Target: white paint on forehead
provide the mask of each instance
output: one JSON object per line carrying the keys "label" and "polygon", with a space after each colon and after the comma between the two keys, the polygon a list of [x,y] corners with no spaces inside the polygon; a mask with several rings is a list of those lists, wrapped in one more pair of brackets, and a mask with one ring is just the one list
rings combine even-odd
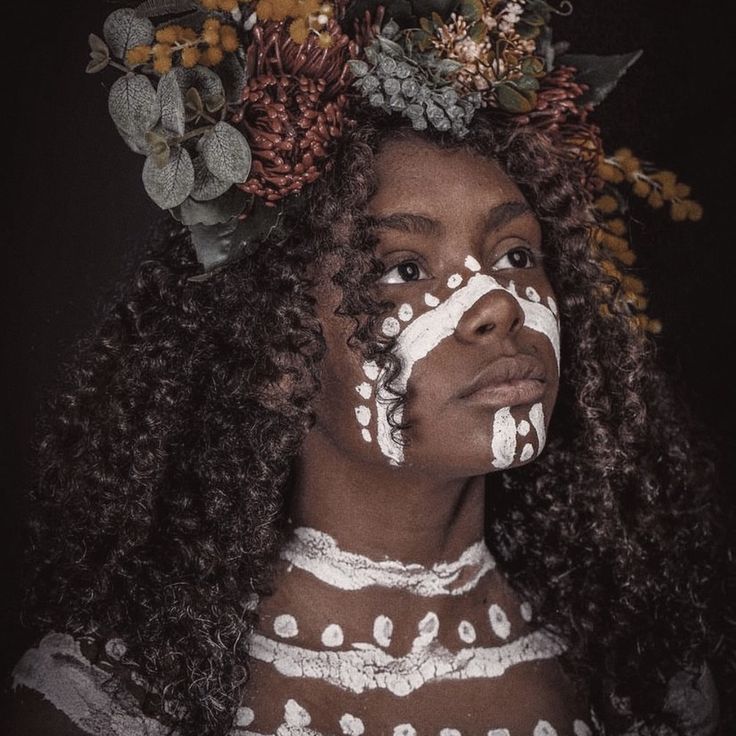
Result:
{"label": "white paint on forehead", "polygon": [[530,425],[528,421],[523,420],[519,422],[517,427],[517,431],[520,436],[525,437],[529,433],[530,429]]}
{"label": "white paint on forehead", "polygon": [[463,280],[462,275],[455,273],[450,276],[447,281],[447,286],[453,289],[460,285]]}
{"label": "white paint on forehead", "polygon": [[437,297],[429,293],[425,293],[424,298],[425,303],[430,307],[434,307],[438,305],[440,301]]}
{"label": "white paint on forehead", "polygon": [[384,335],[391,337],[396,336],[401,331],[401,326],[399,322],[396,318],[392,317],[387,317],[382,324],[382,331]]}
{"label": "white paint on forehead", "polygon": [[546,433],[543,407],[541,403],[537,403],[532,406],[530,410],[529,416],[538,438],[539,453],[545,445],[546,439]]}
{"label": "white paint on forehead", "polygon": [[509,636],[511,627],[509,620],[504,610],[498,604],[491,604],[488,613],[491,626],[495,634],[500,638],[505,639]]}
{"label": "white paint on forehead", "polygon": [[547,720],[540,719],[535,726],[533,733],[533,736],[557,736],[557,731]]}
{"label": "white paint on forehead", "polygon": [[282,614],[275,617],[273,624],[274,632],[279,636],[285,638],[290,638],[296,636],[298,633],[298,628],[296,619],[291,614]]}
{"label": "white paint on forehead", "polygon": [[372,390],[372,386],[367,382],[363,382],[355,387],[357,392],[361,395],[362,398],[367,399],[371,398]]}
{"label": "white paint on forehead", "polygon": [[[418,563],[406,563],[396,560],[385,560],[375,561],[365,556],[340,549],[335,539],[326,533],[307,527],[297,527],[288,541],[281,547],[280,557],[298,568],[310,573],[331,586],[345,590],[357,590],[372,586],[402,589],[419,596],[428,597],[438,595],[459,595],[474,589],[485,574],[497,565],[484,540],[480,540],[466,549],[457,560],[437,563],[428,568]],[[469,569],[473,572],[462,585],[455,585]]]}
{"label": "white paint on forehead", "polygon": [[242,728],[251,724],[255,717],[255,713],[251,708],[244,706],[239,706],[236,712],[235,725]]}
{"label": "white paint on forehead", "polygon": [[534,449],[532,443],[526,443],[523,448],[520,455],[520,461],[525,462],[532,458],[534,454]]}
{"label": "white paint on forehead", "polygon": [[531,621],[533,613],[531,604],[527,601],[523,601],[520,606],[520,612],[523,620],[527,622]]}
{"label": "white paint on forehead", "polygon": [[413,314],[413,309],[409,303],[403,303],[399,308],[398,312],[398,316],[401,321],[408,321],[412,318]]}
{"label": "white paint on forehead", "polygon": [[[517,299],[525,315],[525,326],[546,335],[552,344],[559,371],[559,328],[556,317],[542,303],[534,303],[519,296],[512,281],[507,288],[487,274],[475,273],[464,286],[453,293],[438,307],[419,316],[405,328],[397,338],[395,351],[401,360],[401,369],[393,384],[398,392],[402,392],[406,389],[414,364],[423,358],[443,340],[454,332],[461,318],[483,295],[495,290],[501,290],[511,294]],[[385,387],[384,380],[380,380],[375,396],[378,422],[377,437],[381,451],[396,466],[404,461],[403,448],[398,442],[394,442],[388,422],[388,408],[395,398]],[[395,413],[397,421],[401,421],[403,409],[400,405]]]}
{"label": "white paint on forehead", "polygon": [[458,633],[461,640],[466,643],[471,644],[475,642],[476,638],[476,633],[474,625],[466,620],[462,620],[458,626]]}
{"label": "white paint on forehead", "polygon": [[355,408],[355,414],[358,421],[361,425],[366,426],[370,423],[371,415],[370,408],[364,405],[360,405]]}
{"label": "white paint on forehead", "polygon": [[311,718],[309,714],[298,702],[293,699],[289,699],[284,708],[284,720],[287,725],[300,727],[301,726],[307,726],[311,723]]}
{"label": "white paint on forehead", "polygon": [[322,633],[321,638],[322,643],[326,646],[333,647],[342,646],[344,639],[342,628],[337,624],[334,623],[327,626]]}
{"label": "white paint on forehead", "polygon": [[369,430],[365,428],[364,428],[360,431],[365,442],[371,442],[372,438],[371,434]]}
{"label": "white paint on forehead", "polygon": [[513,462],[516,451],[517,439],[516,440],[517,433],[516,422],[511,414],[510,407],[504,407],[494,413],[492,433],[491,447],[493,455],[492,464],[497,468],[501,469],[509,467]]}
{"label": "white paint on forehead", "polygon": [[400,657],[394,657],[383,649],[368,643],[356,643],[349,650],[311,650],[268,638],[257,632],[251,633],[249,641],[249,653],[255,660],[272,664],[281,675],[319,680],[356,694],[376,690],[385,690],[401,697],[408,695],[430,682],[454,681],[501,677],[510,668],[518,664],[552,658],[567,650],[568,645],[559,637],[544,628],[505,644],[494,647],[468,647],[452,652],[435,640],[424,646],[419,646]]}
{"label": "white paint on forehead", "polygon": [[475,272],[480,270],[481,266],[479,262],[472,255],[468,255],[464,261],[464,265],[470,270]]}
{"label": "white paint on forehead", "polygon": [[390,645],[393,632],[393,622],[388,616],[380,615],[375,618],[373,626],[373,636],[375,641],[382,647],[387,647]]}
{"label": "white paint on forehead", "polygon": [[363,721],[359,718],[348,713],[346,713],[340,718],[339,722],[342,732],[345,736],[362,736],[365,732],[365,727]]}
{"label": "white paint on forehead", "polygon": [[592,732],[589,726],[584,721],[579,719],[575,719],[573,724],[573,728],[575,736],[592,736]]}
{"label": "white paint on forehead", "polygon": [[531,301],[536,302],[540,302],[541,300],[540,296],[536,289],[532,286],[528,286],[525,291],[526,297]]}
{"label": "white paint on forehead", "polygon": [[379,374],[379,368],[375,360],[372,360],[363,362],[363,370],[366,376],[371,380],[376,380]]}
{"label": "white paint on forehead", "polygon": [[393,736],[416,736],[416,729],[409,723],[397,725],[393,730]]}

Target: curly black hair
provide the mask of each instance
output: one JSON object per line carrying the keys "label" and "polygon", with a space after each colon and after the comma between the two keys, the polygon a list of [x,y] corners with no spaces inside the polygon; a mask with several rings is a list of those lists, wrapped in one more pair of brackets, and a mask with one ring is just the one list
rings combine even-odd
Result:
{"label": "curly black hair", "polygon": [[413,131],[405,118],[367,110],[337,145],[334,168],[301,193],[301,205],[288,215],[288,237],[264,239],[253,255],[227,266],[202,284],[188,280],[200,269],[186,228],[163,225],[93,333],[79,341],[45,410],[38,436],[38,478],[32,493],[25,620],[35,628],[96,637],[121,637],[128,645],[127,659],[151,685],[154,707],[176,716],[182,735],[226,734],[248,678],[247,635],[256,620],[252,594],[267,595],[284,533],[284,511],[291,486],[291,465],[315,419],[311,403],[320,389],[319,369],[326,350],[306,270],[327,252],[337,253],[342,265],[333,280],[344,290],[339,312],[355,320],[350,345],[398,371],[388,343],[377,338],[377,324],[391,302],[375,302],[371,287],[381,273],[366,207],[377,186],[373,159],[385,139],[417,135],[444,149],[463,147],[498,162],[522,190],[542,225],[548,274],[558,299],[562,326],[561,386],[545,452],[535,463],[498,473],[488,500],[488,541],[514,587],[534,604],[539,623],[561,633],[572,645],[560,659],[579,691],[601,714],[609,735],[622,734],[627,726],[608,708],[611,693],[630,699],[633,716],[653,726],[668,720],[661,707],[666,680],[676,670],[708,661],[720,684],[724,723],[735,716],[727,688],[733,681],[733,600],[725,522],[713,481],[713,463],[692,431],[693,421],[658,366],[654,341],[634,327],[590,243],[591,201],[581,182],[583,164],[570,158],[547,132],[505,125],[480,110],[462,142],[436,130]]}

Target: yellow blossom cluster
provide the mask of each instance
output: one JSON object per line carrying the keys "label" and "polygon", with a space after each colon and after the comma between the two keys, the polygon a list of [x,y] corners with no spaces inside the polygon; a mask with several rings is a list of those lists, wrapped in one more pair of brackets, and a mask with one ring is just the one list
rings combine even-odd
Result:
{"label": "yellow blossom cluster", "polygon": [[317,45],[322,48],[330,48],[334,42],[333,36],[326,29],[329,21],[334,15],[334,8],[331,3],[318,0],[259,0],[255,8],[256,14],[259,20],[283,21],[289,18],[293,19],[288,27],[289,36],[295,43],[300,44],[304,43],[312,32],[318,36]]}
{"label": "yellow blossom cluster", "polygon": [[648,204],[655,208],[660,208],[669,202],[670,216],[675,221],[691,220],[696,222],[702,218],[703,211],[700,204],[689,198],[691,190],[689,186],[678,181],[674,172],[665,170],[647,173],[643,170],[640,160],[627,148],[620,148],[611,156],[602,156],[598,163],[597,172],[602,180],[616,184],[626,181],[630,183],[634,194],[647,200]]}
{"label": "yellow blossom cluster", "polygon": [[238,7],[239,1],[237,0],[199,0],[200,5],[205,9],[211,11],[216,11],[231,12]]}
{"label": "yellow blossom cluster", "polygon": [[156,43],[152,45],[141,45],[130,48],[126,55],[126,62],[131,67],[146,63],[152,62],[155,71],[161,74],[168,72],[172,67],[177,57],[182,67],[190,68],[198,64],[210,67],[215,66],[222,61],[226,52],[234,52],[239,48],[239,41],[236,30],[233,26],[221,23],[219,19],[207,18],[200,33],[191,28],[174,24],[166,26],[157,30],[155,36]]}

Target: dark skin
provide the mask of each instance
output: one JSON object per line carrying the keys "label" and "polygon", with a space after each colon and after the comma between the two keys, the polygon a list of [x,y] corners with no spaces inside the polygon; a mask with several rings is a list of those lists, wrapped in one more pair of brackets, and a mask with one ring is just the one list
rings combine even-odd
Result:
{"label": "dark skin", "polygon": [[[528,327],[518,301],[502,288],[485,294],[467,308],[451,334],[414,365],[408,385],[406,417],[413,425],[402,464],[392,465],[376,441],[375,416],[365,428],[356,420],[355,407],[373,403],[360,397],[355,386],[368,381],[361,356],[347,345],[353,322],[334,314],[342,295],[330,278],[339,265],[330,257],[317,264],[317,310],[328,349],[322,372],[323,390],[315,408],[318,417],[297,458],[289,520],[292,525],[316,528],[333,536],[343,549],[376,558],[428,565],[455,558],[484,536],[485,477],[495,470],[490,449],[493,407],[461,396],[481,370],[500,357],[520,355],[535,359],[544,371],[540,398],[547,423],[556,399],[559,373],[549,337]],[[415,142],[386,143],[377,160],[379,187],[370,204],[370,213],[380,219],[403,211],[434,220],[433,232],[405,232],[389,219],[377,227],[377,255],[388,269],[376,287],[380,297],[395,302],[394,317],[408,303],[415,320],[429,311],[427,292],[444,302],[452,293],[447,278],[461,273],[465,284],[472,273],[465,261],[471,255],[486,273],[507,288],[512,280],[520,293],[530,286],[544,299],[554,295],[542,265],[541,227],[518,188],[496,164],[469,153],[442,151],[417,138]],[[398,723],[411,722],[420,735],[453,726],[466,736],[498,728],[530,734],[541,717],[553,724],[560,736],[573,733],[573,720],[588,718],[584,704],[578,703],[556,660],[544,659],[512,666],[502,677],[428,683],[403,698],[381,689],[355,695],[314,679],[283,678],[269,665],[253,660],[245,701],[257,714],[249,729],[273,734],[284,719],[284,703],[291,697],[311,713],[310,727],[324,734],[339,733],[338,719],[347,712],[364,720],[368,734],[392,733]],[[371,641],[372,623],[377,615],[389,615],[395,627],[387,653],[398,658],[410,650],[419,620],[430,610],[440,618],[439,642],[453,652],[461,648],[456,629],[460,619],[472,622],[477,632],[476,647],[497,647],[503,643],[488,626],[488,606],[495,602],[507,612],[513,634],[510,640],[536,630],[519,615],[521,600],[498,567],[485,575],[478,586],[464,595],[423,598],[387,587],[344,592],[283,564],[274,582],[274,595],[261,601],[259,631],[272,638],[274,617],[286,612],[297,615],[300,633],[288,643],[316,650],[326,649],[319,638],[327,622],[342,625],[346,643]],[[19,688],[15,733],[80,734],[69,721],[36,693]],[[529,415],[528,403],[511,409],[517,422]],[[363,427],[372,433],[368,443],[361,434]]]}
{"label": "dark skin", "polygon": [[[292,525],[312,527],[332,535],[342,548],[377,560],[390,559],[427,565],[455,558],[484,535],[485,476],[495,470],[489,453],[493,408],[459,397],[482,369],[501,356],[529,355],[545,367],[541,401],[547,423],[559,389],[555,353],[547,336],[526,326],[519,302],[503,289],[484,294],[465,311],[454,332],[414,365],[408,385],[408,417],[414,426],[403,462],[393,466],[375,441],[375,421],[367,425],[374,441],[365,441],[354,408],[363,401],[355,389],[366,377],[361,356],[346,344],[353,323],[335,313],[341,293],[331,280],[337,263],[325,258],[317,282],[317,307],[328,349],[322,374],[323,390],[316,408],[317,422],[306,439],[295,467],[295,486],[289,514]],[[410,304],[415,319],[428,311],[426,292],[445,300],[453,290],[446,285],[451,274],[473,275],[464,264],[469,254],[504,287],[513,281],[519,293],[530,286],[544,299],[554,294],[542,266],[541,228],[518,188],[496,164],[466,152],[444,152],[419,139],[408,144],[387,142],[377,157],[379,188],[370,203],[370,213],[380,219],[399,212],[420,214],[435,221],[435,233],[411,233],[383,225],[376,230],[380,240],[376,254],[388,268],[377,285],[378,295],[399,305]],[[283,722],[283,704],[292,697],[311,714],[310,727],[324,733],[340,732],[334,726],[345,712],[362,718],[368,733],[392,733],[396,724],[410,721],[420,735],[451,727],[473,734],[496,728],[531,734],[539,718],[554,724],[558,734],[573,734],[573,719],[589,720],[587,712],[574,696],[556,660],[549,659],[512,666],[503,677],[428,683],[403,698],[381,689],[355,695],[311,678],[283,678],[269,665],[253,661],[251,686],[245,701],[257,714],[252,729],[269,733]],[[488,606],[495,601],[508,613],[514,637],[536,630],[519,615],[520,599],[497,567],[483,577],[477,587],[464,595],[424,598],[396,589],[371,587],[355,591],[338,590],[285,563],[276,581],[274,595],[260,603],[260,632],[274,639],[273,619],[286,612],[298,618],[299,634],[288,643],[314,650],[325,650],[319,635],[328,623],[338,623],[344,631],[345,649],[353,642],[370,642],[373,619],[383,613],[394,621],[394,636],[386,651],[396,658],[409,652],[418,622],[430,610],[440,617],[439,642],[452,651],[461,649],[456,626],[461,619],[471,621],[479,634],[474,646],[494,647],[504,643],[488,627]],[[512,406],[516,421],[528,415],[530,406]],[[490,209],[496,209],[496,227],[485,229]]]}

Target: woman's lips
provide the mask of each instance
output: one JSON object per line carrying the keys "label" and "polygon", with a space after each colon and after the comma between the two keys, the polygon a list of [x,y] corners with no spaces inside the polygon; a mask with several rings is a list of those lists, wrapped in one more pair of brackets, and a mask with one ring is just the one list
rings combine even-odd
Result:
{"label": "woman's lips", "polygon": [[464,397],[465,400],[484,405],[494,409],[532,403],[536,403],[543,398],[545,390],[545,383],[537,379],[517,379],[506,382],[482,387]]}

